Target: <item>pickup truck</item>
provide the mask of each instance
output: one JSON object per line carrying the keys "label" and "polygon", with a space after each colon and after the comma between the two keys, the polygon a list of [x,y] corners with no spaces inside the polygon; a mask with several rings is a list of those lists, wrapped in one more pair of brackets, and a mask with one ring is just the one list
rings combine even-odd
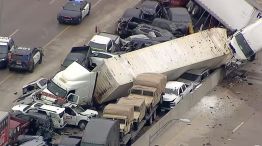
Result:
{"label": "pickup truck", "polygon": [[66,57],[61,65],[61,69],[59,70],[64,70],[66,68],[74,62],[75,62],[75,61],[81,65],[86,68],[90,67],[92,63],[91,62],[90,57],[92,52],[91,51],[90,47],[88,46],[82,46],[78,47],[73,47],[69,53]]}
{"label": "pickup truck", "polygon": [[93,36],[91,40],[87,43],[87,46],[89,46],[92,48],[92,52],[93,51],[109,52],[112,53],[118,51],[120,47],[120,37],[116,35],[104,32],[102,32],[98,34]]}
{"label": "pickup truck", "polygon": [[82,130],[84,130],[86,125],[90,120],[91,118],[96,117],[98,116],[98,112],[93,110],[88,110],[90,109],[85,110],[78,105],[76,104],[71,103],[67,103],[63,105],[65,108],[65,109],[64,119],[68,125],[72,125],[77,126]]}

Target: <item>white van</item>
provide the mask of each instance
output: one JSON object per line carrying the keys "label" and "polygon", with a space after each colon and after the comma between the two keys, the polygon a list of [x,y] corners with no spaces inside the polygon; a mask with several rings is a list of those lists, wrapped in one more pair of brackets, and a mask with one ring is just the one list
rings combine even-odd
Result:
{"label": "white van", "polygon": [[46,104],[36,102],[31,105],[21,104],[17,105],[12,108],[12,111],[19,111],[25,114],[30,113],[37,113],[46,115],[50,117],[53,123],[54,127],[55,128],[59,129],[63,128],[66,124],[63,117],[65,112],[65,108],[55,107],[57,106],[45,105]]}

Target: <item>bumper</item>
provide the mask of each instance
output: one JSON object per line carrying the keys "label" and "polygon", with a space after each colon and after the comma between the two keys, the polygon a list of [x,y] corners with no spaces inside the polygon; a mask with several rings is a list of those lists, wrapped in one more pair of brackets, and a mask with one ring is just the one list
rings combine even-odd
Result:
{"label": "bumper", "polygon": [[22,65],[16,64],[9,64],[9,68],[11,69],[22,70],[29,70],[29,66],[21,64]]}
{"label": "bumper", "polygon": [[4,68],[7,67],[8,63],[8,61],[6,60],[0,60],[0,68]]}
{"label": "bumper", "polygon": [[169,110],[174,108],[176,104],[175,102],[169,101],[163,101],[161,108],[164,109]]}
{"label": "bumper", "polygon": [[59,23],[68,24],[79,24],[80,22],[78,18],[71,18],[69,19],[61,18],[62,17],[58,18],[57,19]]}

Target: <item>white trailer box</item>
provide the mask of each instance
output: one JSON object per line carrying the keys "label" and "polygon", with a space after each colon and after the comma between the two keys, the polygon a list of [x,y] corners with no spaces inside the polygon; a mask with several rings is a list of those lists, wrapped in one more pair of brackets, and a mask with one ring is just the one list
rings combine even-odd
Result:
{"label": "white trailer box", "polygon": [[133,80],[139,73],[162,73],[167,75],[169,81],[178,78],[183,73],[188,70],[201,68],[205,67],[210,68],[216,68],[227,62],[232,56],[231,50],[227,46],[227,37],[226,30],[221,28],[216,28],[204,31],[166,42],[121,55],[105,60],[104,64],[92,70],[98,72],[97,82],[95,89],[94,98],[97,103],[100,104],[128,95],[128,90],[132,85]]}

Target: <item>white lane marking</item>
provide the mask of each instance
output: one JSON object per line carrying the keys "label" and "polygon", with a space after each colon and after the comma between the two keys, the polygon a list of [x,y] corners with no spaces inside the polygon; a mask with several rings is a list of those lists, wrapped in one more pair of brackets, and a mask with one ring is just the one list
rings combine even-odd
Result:
{"label": "white lane marking", "polygon": [[49,3],[49,5],[53,4],[56,0],[51,0]]}
{"label": "white lane marking", "polygon": [[9,37],[11,37],[15,35],[19,30],[20,29],[16,29]]}
{"label": "white lane marking", "polygon": [[244,123],[245,122],[241,122],[240,124],[233,129],[232,133],[235,133]]}
{"label": "white lane marking", "polygon": [[[93,8],[97,6],[102,0],[98,0],[98,2],[97,0],[95,4],[93,4]],[[92,7],[91,8],[92,10]]]}
{"label": "white lane marking", "polygon": [[45,45],[43,46],[43,50],[44,49],[49,45],[56,39],[60,36],[67,30],[72,26],[68,26],[58,34]]}
{"label": "white lane marking", "polygon": [[1,85],[9,79],[13,74],[9,74],[8,76],[4,78],[5,79],[1,81],[0,84]]}

